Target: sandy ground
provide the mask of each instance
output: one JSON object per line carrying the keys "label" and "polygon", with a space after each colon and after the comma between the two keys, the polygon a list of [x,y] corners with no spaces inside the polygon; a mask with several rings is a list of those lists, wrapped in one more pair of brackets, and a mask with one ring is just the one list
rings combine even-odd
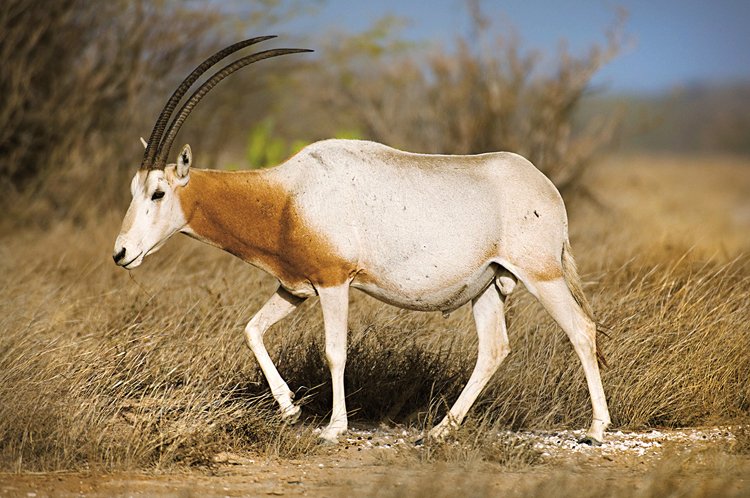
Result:
{"label": "sandy ground", "polygon": [[[207,497],[268,496],[412,496],[429,483],[474,495],[521,493],[550,479],[559,479],[560,469],[567,469],[567,475],[582,479],[616,479],[620,484],[629,483],[636,489],[645,477],[654,473],[667,458],[693,453],[731,450],[735,441],[730,427],[635,432],[613,431],[601,447],[592,447],[576,443],[584,431],[567,431],[499,433],[498,438],[509,436],[531,442],[542,455],[541,463],[514,470],[484,462],[423,463],[419,461],[419,449],[412,444],[419,435],[402,428],[353,429],[336,447],[322,447],[311,456],[298,460],[256,459],[249,455],[217,454],[214,467],[186,473],[164,475],[143,473],[80,473],[0,475],[0,496],[42,497],[49,496],[76,496],[99,497],[120,496]],[[731,486],[750,491],[750,456],[731,457]],[[694,481],[698,485],[711,477],[709,472],[694,469],[680,476],[681,480]]]}

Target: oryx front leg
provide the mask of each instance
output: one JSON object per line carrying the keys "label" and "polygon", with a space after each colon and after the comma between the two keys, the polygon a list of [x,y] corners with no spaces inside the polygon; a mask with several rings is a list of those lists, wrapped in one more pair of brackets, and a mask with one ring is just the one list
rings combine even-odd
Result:
{"label": "oryx front leg", "polygon": [[254,354],[266,378],[275,399],[280,405],[282,417],[292,422],[297,420],[301,411],[298,406],[293,405],[292,400],[293,394],[286,383],[282,378],[272,361],[263,343],[263,335],[270,327],[296,309],[305,300],[292,295],[280,286],[276,292],[263,306],[250,321],[245,328],[245,334],[247,342]]}
{"label": "oryx front leg", "polygon": [[457,400],[444,419],[430,431],[429,438],[441,439],[449,432],[460,424],[477,398],[510,350],[504,315],[504,305],[505,297],[493,283],[479,296],[472,301],[472,309],[478,336],[478,355],[477,362],[470,378]]}
{"label": "oryx front leg", "polygon": [[325,332],[326,358],[331,372],[333,399],[332,413],[330,422],[320,435],[321,439],[335,444],[339,435],[347,430],[347,415],[345,402],[344,373],[347,351],[348,311],[349,287],[348,283],[337,287],[317,289],[320,297],[320,302],[323,314]]}

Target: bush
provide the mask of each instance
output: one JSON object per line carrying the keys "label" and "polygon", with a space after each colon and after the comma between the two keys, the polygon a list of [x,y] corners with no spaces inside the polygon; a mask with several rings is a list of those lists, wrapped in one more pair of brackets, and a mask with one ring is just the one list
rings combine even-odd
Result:
{"label": "bush", "polygon": [[[525,156],[550,177],[564,194],[580,186],[580,178],[597,153],[611,141],[619,118],[616,114],[588,116],[584,122],[578,114],[582,101],[591,91],[590,81],[600,68],[619,54],[625,42],[623,32],[625,17],[622,13],[606,34],[606,44],[593,46],[582,56],[572,56],[563,43],[555,59],[559,62],[554,70],[547,72],[541,69],[542,54],[523,49],[517,36],[499,37],[489,42],[488,19],[475,17],[476,40],[466,37],[457,39],[455,47],[445,47],[429,52],[415,49],[397,38],[398,19],[386,18],[365,33],[337,38],[322,51],[322,63],[311,67],[311,72],[299,77],[298,93],[304,95],[296,106],[304,106],[308,127],[329,134],[336,128],[353,127],[361,130],[366,138],[414,152],[454,154],[472,154],[496,151],[512,151]],[[318,116],[315,109],[325,109],[325,116]]]}

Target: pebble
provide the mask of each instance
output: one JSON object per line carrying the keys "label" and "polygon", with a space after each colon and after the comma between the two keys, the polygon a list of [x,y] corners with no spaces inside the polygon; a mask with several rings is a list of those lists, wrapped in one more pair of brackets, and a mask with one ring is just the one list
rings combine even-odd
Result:
{"label": "pebble", "polygon": [[[601,446],[596,447],[577,443],[585,434],[585,430],[527,431],[502,431],[497,434],[498,438],[514,438],[531,443],[545,457],[556,456],[569,453],[600,455],[606,459],[616,454],[628,454],[640,457],[655,453],[667,442],[689,443],[693,442],[702,443],[723,440],[731,440],[735,437],[727,427],[716,427],[701,429],[677,429],[666,431],[657,430],[639,431],[613,431],[605,433],[605,440]],[[357,447],[358,451],[377,449],[389,450],[404,445],[411,445],[421,435],[417,430],[404,430],[390,432],[386,429],[353,429],[348,432],[347,443]]]}

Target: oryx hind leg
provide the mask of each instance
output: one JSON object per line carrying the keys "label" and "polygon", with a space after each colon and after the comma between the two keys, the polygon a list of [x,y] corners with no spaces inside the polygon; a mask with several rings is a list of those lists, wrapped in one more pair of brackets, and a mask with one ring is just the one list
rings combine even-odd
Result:
{"label": "oryx hind leg", "polygon": [[479,395],[510,351],[504,314],[504,303],[506,295],[511,292],[515,283],[515,277],[502,270],[493,283],[481,294],[472,301],[472,311],[478,336],[478,353],[476,365],[467,384],[445,418],[429,432],[429,437],[440,439],[461,423]]}
{"label": "oryx hind leg", "polygon": [[289,293],[280,286],[275,293],[252,318],[245,328],[245,335],[247,343],[254,354],[266,378],[272,393],[279,405],[283,417],[293,423],[298,419],[301,411],[300,407],[292,403],[293,394],[286,383],[282,378],[271,359],[263,343],[263,337],[268,328],[295,310],[304,300]]}
{"label": "oryx hind leg", "polygon": [[596,333],[596,326],[594,322],[584,311],[573,295],[564,277],[560,277],[549,280],[536,279],[524,282],[527,287],[537,298],[568,336],[582,364],[590,395],[593,412],[593,420],[584,442],[597,445],[603,441],[603,435],[605,430],[610,423],[610,418],[601,379],[597,358]]}

